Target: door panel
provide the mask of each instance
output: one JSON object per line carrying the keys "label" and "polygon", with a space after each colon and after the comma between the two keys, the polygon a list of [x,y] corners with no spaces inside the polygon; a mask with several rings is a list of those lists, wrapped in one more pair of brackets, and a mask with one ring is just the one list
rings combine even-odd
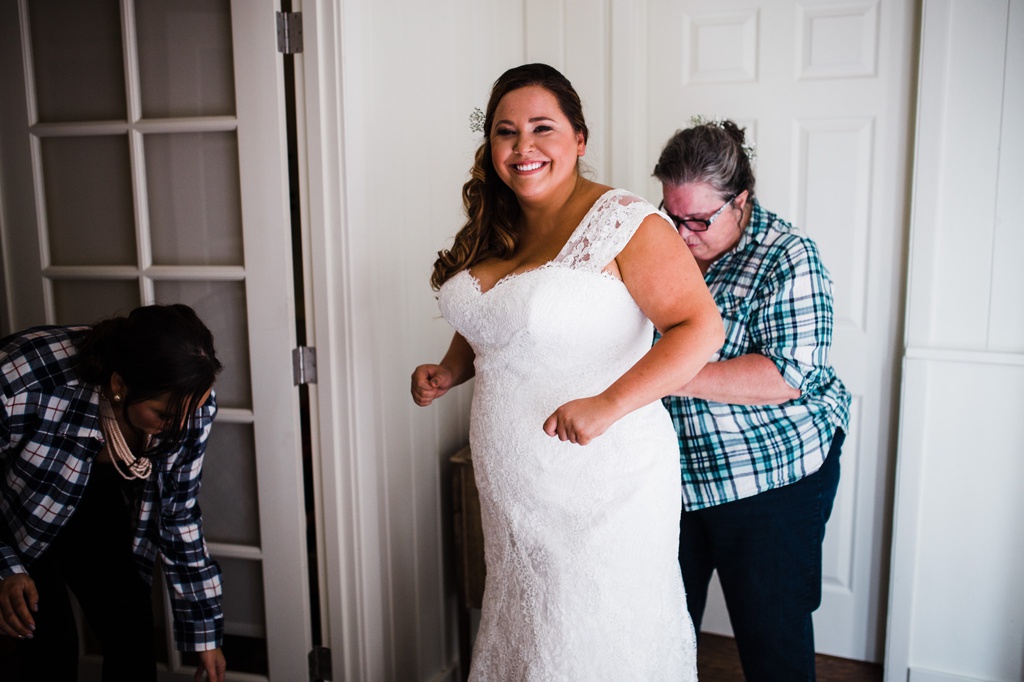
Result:
{"label": "door panel", "polygon": [[[225,369],[216,386],[221,409],[209,444],[202,496],[208,544],[224,573],[228,669],[276,679],[306,679],[306,653],[311,645],[298,403],[291,377],[291,353],[295,338],[282,67],[274,39],[275,3],[189,0],[19,2],[3,0],[0,4],[0,90],[6,94],[0,106],[0,231],[7,280],[3,332],[46,323],[86,323],[148,303],[185,302],[193,307],[212,330]],[[167,636],[166,679],[190,679],[193,660],[175,653],[166,609],[160,626]]]}

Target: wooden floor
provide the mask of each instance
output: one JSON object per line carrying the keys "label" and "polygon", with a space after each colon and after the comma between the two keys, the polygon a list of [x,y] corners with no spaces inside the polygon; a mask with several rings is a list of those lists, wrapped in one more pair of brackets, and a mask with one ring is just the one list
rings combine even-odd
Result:
{"label": "wooden floor", "polygon": [[[740,682],[744,679],[734,639],[702,632],[698,649],[698,679],[702,682]],[[816,669],[818,682],[880,682],[883,678],[883,670],[881,664],[874,664],[827,656],[818,655]]]}
{"label": "wooden floor", "polygon": [[[732,638],[702,632],[698,652],[698,678],[700,682],[743,682],[743,676],[735,644]],[[883,678],[882,666],[839,658],[819,655],[817,659],[817,679],[821,682],[880,682]],[[5,653],[10,653],[4,645],[5,641],[11,642],[8,638],[0,637],[0,672],[10,663],[5,658]],[[6,675],[0,675],[0,679],[6,680]]]}

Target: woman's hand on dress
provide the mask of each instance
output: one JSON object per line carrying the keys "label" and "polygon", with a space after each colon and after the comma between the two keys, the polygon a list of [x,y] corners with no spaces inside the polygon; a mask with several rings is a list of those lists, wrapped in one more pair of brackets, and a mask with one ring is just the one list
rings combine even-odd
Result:
{"label": "woman's hand on dress", "polygon": [[603,434],[619,417],[610,401],[600,396],[572,400],[559,407],[545,422],[543,428],[547,435],[580,445],[587,445],[595,438]]}
{"label": "woman's hand on dress", "polygon": [[211,650],[198,652],[200,660],[200,665],[197,670],[194,677],[195,682],[202,682],[204,672],[206,682],[225,682],[226,662],[223,654],[220,648]]}
{"label": "woman's hand on dress", "polygon": [[0,634],[20,639],[31,638],[35,627],[34,620],[31,613],[38,610],[38,594],[33,579],[26,573],[17,573],[0,580]]}
{"label": "woman's hand on dress", "polygon": [[426,364],[417,367],[414,371],[411,378],[411,392],[414,402],[420,406],[429,406],[433,400],[444,395],[454,384],[454,375],[448,368],[442,365]]}

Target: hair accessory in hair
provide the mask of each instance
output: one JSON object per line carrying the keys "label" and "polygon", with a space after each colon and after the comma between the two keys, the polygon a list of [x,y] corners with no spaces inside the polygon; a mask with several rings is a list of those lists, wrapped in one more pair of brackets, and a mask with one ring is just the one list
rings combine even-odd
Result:
{"label": "hair accessory in hair", "polygon": [[704,125],[708,125],[723,128],[726,119],[716,116],[706,116],[699,114],[691,116],[690,121],[691,127],[696,127]]}
{"label": "hair accessory in hair", "polygon": [[479,107],[475,107],[469,117],[471,131],[477,133],[483,133],[484,131],[485,114]]}
{"label": "hair accessory in hair", "polygon": [[[727,119],[716,116],[704,116],[699,114],[691,117],[690,120],[691,127],[696,127],[705,125],[712,126],[724,129],[724,124]],[[749,161],[752,163],[757,159],[756,145],[745,138],[741,146]]]}

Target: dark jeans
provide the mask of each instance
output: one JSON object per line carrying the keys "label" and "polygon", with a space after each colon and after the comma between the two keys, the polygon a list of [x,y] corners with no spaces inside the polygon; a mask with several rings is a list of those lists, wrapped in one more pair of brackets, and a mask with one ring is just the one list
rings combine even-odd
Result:
{"label": "dark jeans", "polygon": [[815,681],[815,659],[812,614],[821,603],[822,543],[839,481],[841,447],[846,435],[838,428],[823,466],[816,472],[792,484],[737,501],[681,514],[680,561],[686,589],[688,610],[699,634],[712,572],[717,569],[747,682]]}
{"label": "dark jeans", "polygon": [[121,492],[121,478],[106,464],[93,467],[86,491],[73,516],[48,551],[27,568],[39,593],[38,612],[34,614],[36,629],[32,639],[17,641],[15,681],[72,682],[77,679],[79,651],[77,630],[67,589],[73,592],[90,626],[100,641],[103,652],[103,682],[156,681],[156,671],[151,590],[135,568],[131,551],[132,532],[129,513]]}

